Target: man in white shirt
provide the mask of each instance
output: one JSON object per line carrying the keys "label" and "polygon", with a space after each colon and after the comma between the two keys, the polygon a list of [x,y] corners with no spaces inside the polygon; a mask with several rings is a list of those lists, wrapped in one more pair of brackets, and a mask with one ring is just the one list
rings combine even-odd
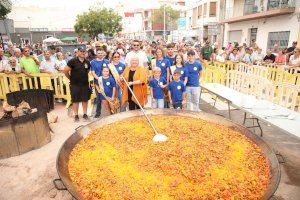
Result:
{"label": "man in white shirt", "polygon": [[58,73],[56,66],[55,61],[51,59],[51,55],[49,51],[45,51],[44,54],[45,59],[41,62],[40,67],[40,72],[45,73]]}
{"label": "man in white shirt", "polygon": [[140,66],[142,66],[146,68],[148,68],[148,63],[147,65],[148,60],[146,54],[143,50],[141,50],[140,46],[140,42],[138,40],[134,40],[132,46],[132,51],[131,51],[126,55],[125,62],[127,67],[130,63],[131,58],[136,57],[140,58],[139,59]]}

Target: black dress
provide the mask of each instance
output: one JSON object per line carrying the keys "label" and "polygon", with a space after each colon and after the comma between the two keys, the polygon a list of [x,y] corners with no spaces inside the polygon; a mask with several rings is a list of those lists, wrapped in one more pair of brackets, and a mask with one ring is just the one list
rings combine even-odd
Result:
{"label": "black dress", "polygon": [[[128,98],[129,110],[134,110],[139,109],[139,107],[136,103],[132,101],[132,94],[128,88]],[[129,73],[128,82],[133,82],[133,78],[135,73],[135,71],[131,71],[130,69]],[[130,87],[133,92],[133,85],[130,86]]]}

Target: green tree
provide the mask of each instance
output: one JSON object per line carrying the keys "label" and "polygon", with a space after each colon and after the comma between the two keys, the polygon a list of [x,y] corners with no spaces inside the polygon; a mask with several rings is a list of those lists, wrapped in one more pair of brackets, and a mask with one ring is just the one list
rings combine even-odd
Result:
{"label": "green tree", "polygon": [[5,19],[7,15],[7,14],[11,12],[11,9],[6,9],[4,6],[0,5],[0,20],[3,19]]}
{"label": "green tree", "polygon": [[90,9],[89,12],[86,12],[80,15],[77,15],[76,23],[74,27],[76,33],[81,36],[88,34],[91,38],[95,37],[99,34],[104,34],[108,36],[113,36],[118,33],[122,31],[122,27],[121,23],[122,17],[115,13],[112,9],[102,8],[97,8],[95,9]]}
{"label": "green tree", "polygon": [[[175,10],[170,6],[166,6],[165,8],[166,22],[165,20],[166,25],[166,29],[169,30],[173,30],[177,28],[177,20],[179,19],[180,15],[180,11]],[[164,6],[161,6],[157,11],[156,9],[154,13],[152,16],[152,23],[155,24],[163,24],[164,22]]]}

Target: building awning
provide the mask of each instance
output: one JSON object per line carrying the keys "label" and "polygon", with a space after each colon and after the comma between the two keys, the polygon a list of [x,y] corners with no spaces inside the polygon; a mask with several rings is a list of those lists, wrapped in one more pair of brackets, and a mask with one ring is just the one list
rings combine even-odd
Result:
{"label": "building awning", "polygon": [[62,42],[76,42],[77,41],[77,37],[67,37],[60,39]]}

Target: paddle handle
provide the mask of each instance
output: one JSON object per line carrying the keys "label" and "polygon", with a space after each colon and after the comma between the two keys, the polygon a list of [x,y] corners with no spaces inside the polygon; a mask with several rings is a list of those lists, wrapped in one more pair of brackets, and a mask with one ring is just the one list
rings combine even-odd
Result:
{"label": "paddle handle", "polygon": [[152,123],[150,119],[141,105],[139,101],[132,90],[128,83],[124,77],[123,78],[122,76],[123,80],[128,88],[132,95],[136,101],[138,105],[142,111],[147,120],[157,136],[158,133],[156,129]]}

